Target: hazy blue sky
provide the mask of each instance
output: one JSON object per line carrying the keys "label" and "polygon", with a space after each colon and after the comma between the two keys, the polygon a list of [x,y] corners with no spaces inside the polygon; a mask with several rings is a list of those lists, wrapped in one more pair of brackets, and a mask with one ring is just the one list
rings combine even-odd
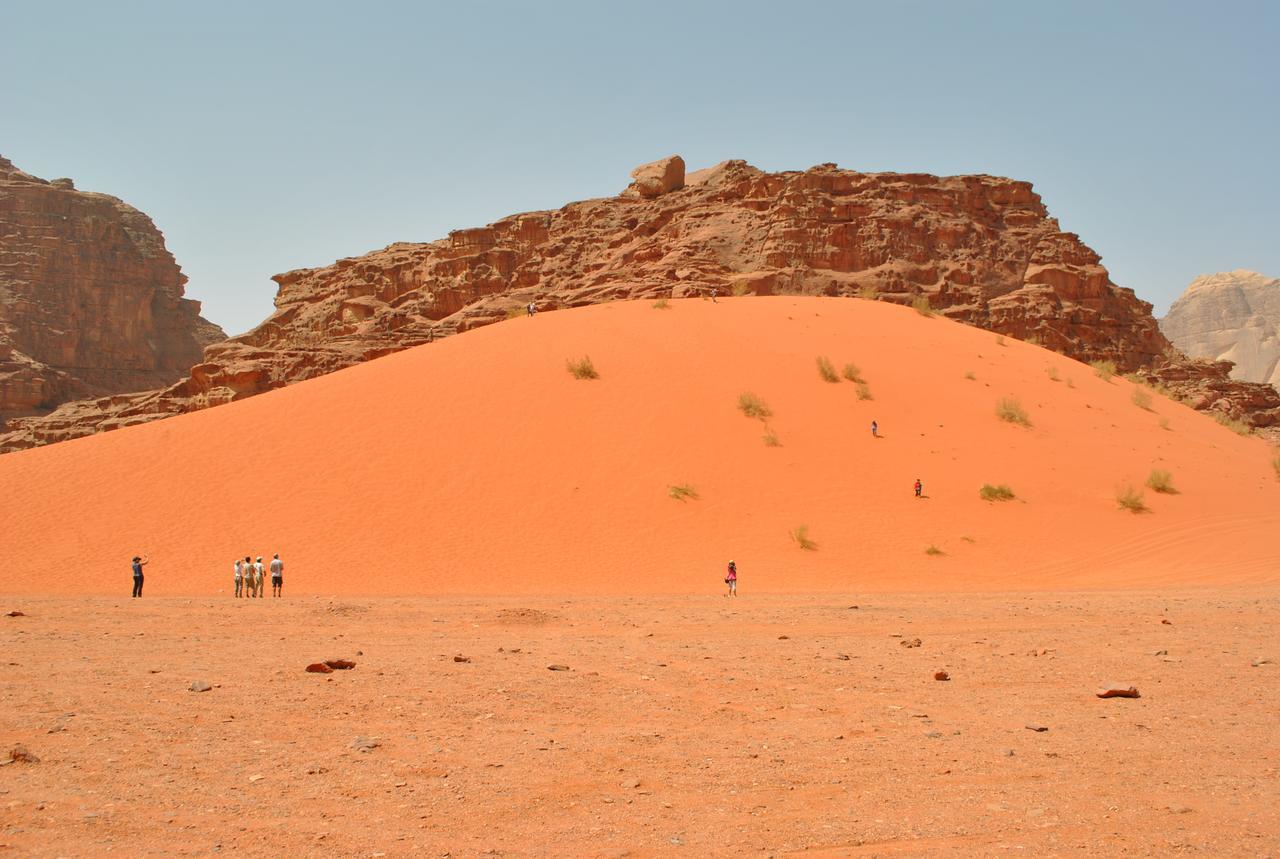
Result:
{"label": "hazy blue sky", "polygon": [[119,196],[154,217],[210,318],[237,334],[270,313],[274,272],[317,266],[403,240],[428,240],[505,215],[618,192],[636,163],[679,152],[693,169],[735,156],[769,170],[805,168],[829,160],[851,169],[1000,174],[1033,181],[1052,213],[1102,255],[1115,281],[1156,304],[1158,313],[1198,274],[1244,266],[1280,276],[1280,61],[1280,3],[925,3],[587,2],[469,3],[65,2],[0,0],[0,152],[31,173]]}

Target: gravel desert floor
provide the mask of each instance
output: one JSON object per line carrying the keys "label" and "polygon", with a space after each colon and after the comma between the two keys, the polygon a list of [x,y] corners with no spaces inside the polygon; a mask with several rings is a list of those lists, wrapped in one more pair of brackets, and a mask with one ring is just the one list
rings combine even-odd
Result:
{"label": "gravel desert floor", "polygon": [[[745,570],[742,596],[534,598],[294,598],[254,601],[202,598],[8,598],[1,618],[0,733],[0,856],[137,855],[951,855],[1274,855],[1280,851],[1275,640],[1280,594],[1275,588],[994,594],[752,595]],[[1142,697],[1099,699],[1095,689],[1110,681],[1136,685]],[[307,664],[338,657],[355,661],[354,669],[307,674]],[[9,760],[20,745],[30,757]]]}

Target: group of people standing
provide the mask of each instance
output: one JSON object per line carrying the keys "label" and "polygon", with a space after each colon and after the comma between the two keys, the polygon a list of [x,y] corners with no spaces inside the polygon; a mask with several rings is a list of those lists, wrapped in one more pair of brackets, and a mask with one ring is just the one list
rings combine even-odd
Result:
{"label": "group of people standing", "polygon": [[[263,563],[263,558],[259,555],[255,562],[249,555],[242,560],[237,559],[234,564],[234,576],[235,598],[254,598],[265,597],[264,586],[264,575],[267,570]],[[284,565],[277,552],[273,557],[269,567],[273,597],[282,597]]]}

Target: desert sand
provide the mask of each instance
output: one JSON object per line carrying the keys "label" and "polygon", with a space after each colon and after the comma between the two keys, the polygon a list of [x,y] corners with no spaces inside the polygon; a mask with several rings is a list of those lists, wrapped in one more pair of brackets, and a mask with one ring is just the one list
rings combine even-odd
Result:
{"label": "desert sand", "polygon": [[[6,522],[0,594],[128,594],[130,556],[149,553],[147,595],[230,595],[234,558],[282,552],[289,594],[637,594],[714,592],[727,559],[735,558],[755,592],[892,591],[1264,584],[1280,579],[1280,489],[1265,442],[1241,436],[1158,394],[1140,408],[1130,381],[1100,378],[1085,365],[1032,345],[886,303],[844,299],[770,297],[732,300],[616,303],[511,320],[223,407],[0,458],[0,520]],[[1117,509],[1117,486],[1141,486],[1152,469],[1169,470],[1178,494],[1145,493],[1146,514]],[[873,399],[859,400],[854,383],[822,381],[814,362],[856,363]],[[767,421],[745,417],[736,404],[744,391],[758,395],[774,413]],[[995,407],[1006,396],[1019,401],[1031,425],[1002,422]],[[600,378],[580,381],[566,371],[566,361],[589,355]],[[1018,498],[994,504],[978,497],[984,483],[1009,485]],[[803,524],[818,549],[799,550],[790,533]],[[673,500],[670,486],[693,486],[697,499]],[[920,477],[926,498],[912,496]],[[771,429],[781,446],[764,444]]]}
{"label": "desert sand", "polygon": [[[754,595],[745,576],[741,596],[537,598],[303,598],[241,602],[218,598],[10,598],[27,616],[0,619],[0,744],[23,743],[40,761],[0,766],[0,855],[481,856],[741,856],[1274,855],[1280,851],[1275,726],[1280,704],[1274,633],[1280,601],[1272,590],[841,596]],[[1097,699],[1094,687],[1112,681],[1135,684],[1141,699]],[[353,659],[353,670],[307,675],[304,664],[337,656]]]}
{"label": "desert sand", "polygon": [[[603,305],[506,322],[214,410],[0,457],[0,513],[5,523],[0,591],[0,855],[635,855],[1271,855],[1280,851],[1275,723],[1280,707],[1274,633],[1280,602],[1280,490],[1267,445],[1163,398],[1040,348],[882,302],[783,297]],[[232,559],[279,551],[287,561],[285,599],[232,600]],[[1145,491],[1142,514],[1117,507],[1118,485],[1142,486],[1152,468],[1170,471],[1176,494]],[[817,357],[857,365],[872,398],[818,376]],[[129,556],[150,553],[145,598],[129,600]],[[753,392],[773,411],[766,422],[738,410],[739,394]],[[1030,425],[997,419],[1002,397],[1018,400]],[[1137,686],[1141,697],[1098,699],[1094,691],[1108,683]],[[590,355],[600,378],[574,379],[565,362]],[[738,561],[741,597],[724,597],[723,565]],[[1008,484],[1014,501],[982,501],[981,484]],[[306,665],[340,657],[353,669],[307,674]],[[801,549],[790,531],[805,524],[817,548]]]}

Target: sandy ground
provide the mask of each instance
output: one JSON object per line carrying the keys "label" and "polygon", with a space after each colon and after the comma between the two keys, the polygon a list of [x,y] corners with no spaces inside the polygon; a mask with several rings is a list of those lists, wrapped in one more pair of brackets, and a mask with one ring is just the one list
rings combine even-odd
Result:
{"label": "sandy ground", "polygon": [[[1275,855],[1280,849],[1277,664],[1252,662],[1274,656],[1280,590],[1190,589],[1163,592],[785,596],[753,594],[747,569],[741,597],[517,598],[297,598],[251,602],[209,598],[4,598],[25,617],[0,617],[0,743],[25,745],[40,761],[0,766],[0,856],[153,855],[816,855]],[[1099,700],[1092,691],[1110,679],[1138,685],[1142,698]],[[306,663],[350,656],[357,668],[326,675],[304,673]],[[188,691],[194,680],[213,684],[209,692]]]}

